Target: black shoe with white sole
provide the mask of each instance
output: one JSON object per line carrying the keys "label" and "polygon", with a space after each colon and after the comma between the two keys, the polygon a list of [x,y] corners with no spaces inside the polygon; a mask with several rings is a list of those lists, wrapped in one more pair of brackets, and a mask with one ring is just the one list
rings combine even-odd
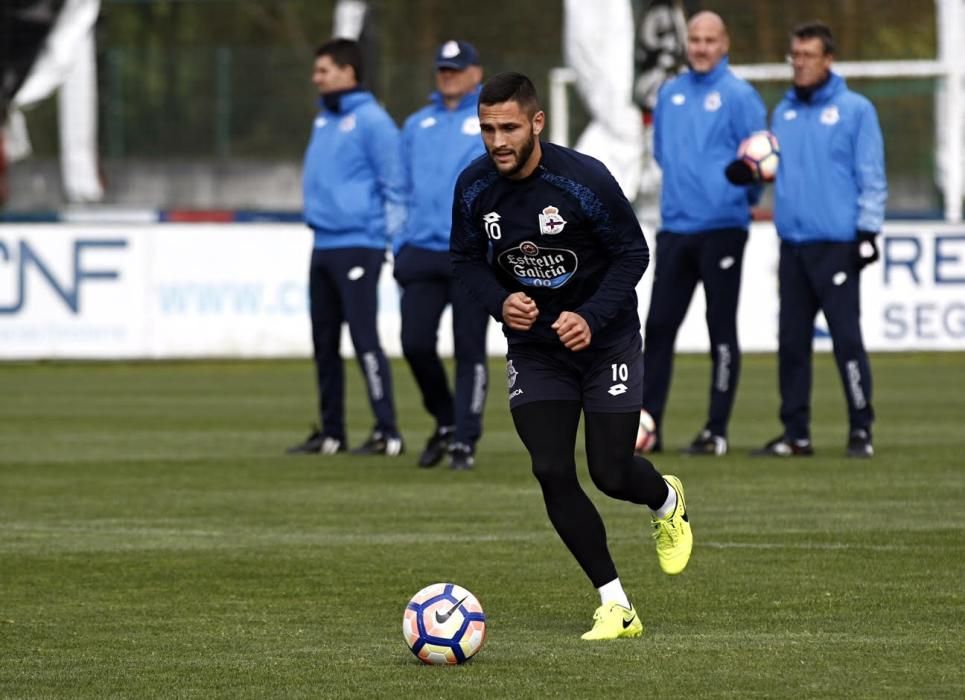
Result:
{"label": "black shoe with white sole", "polygon": [[751,452],[751,456],[790,457],[801,457],[812,456],[814,452],[810,439],[805,438],[795,439],[786,438],[782,435],[770,441],[760,448]]}
{"label": "black shoe with white sole", "polygon": [[857,458],[871,458],[874,454],[873,446],[870,431],[862,429],[855,429],[850,432],[846,453],[848,457]]}
{"label": "black shoe with white sole", "polygon": [[388,434],[376,429],[371,435],[363,444],[351,451],[351,454],[360,456],[373,455],[398,456],[404,453],[404,444],[402,438],[397,434]]}
{"label": "black shoe with white sole", "polygon": [[286,452],[289,454],[310,454],[333,455],[339,453],[346,452],[347,446],[344,439],[324,434],[319,428],[315,427],[312,432],[305,441],[287,448]]}
{"label": "black shoe with white sole", "polygon": [[689,455],[699,455],[722,456],[726,454],[728,450],[728,446],[727,439],[722,436],[713,434],[708,430],[704,428],[696,437],[689,446],[682,449],[682,453]]}
{"label": "black shoe with white sole", "polygon": [[428,440],[424,449],[418,460],[418,466],[424,468],[436,466],[448,452],[451,443],[454,427],[448,426],[440,426]]}
{"label": "black shoe with white sole", "polygon": [[466,443],[456,442],[449,447],[449,464],[451,469],[459,471],[472,469],[474,465],[474,448]]}

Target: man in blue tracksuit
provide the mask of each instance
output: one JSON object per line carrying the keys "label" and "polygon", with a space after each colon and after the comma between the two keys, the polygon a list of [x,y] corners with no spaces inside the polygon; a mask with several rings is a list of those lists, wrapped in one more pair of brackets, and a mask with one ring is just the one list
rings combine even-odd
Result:
{"label": "man in blue tracksuit", "polygon": [[849,90],[841,77],[830,70],[834,52],[831,30],[818,22],[797,26],[790,35],[794,85],[772,114],[772,129],[781,147],[781,161],[776,181],[774,209],[776,227],[781,240],[779,268],[780,307],[779,318],[779,376],[783,433],[755,453],[760,455],[801,456],[811,455],[810,424],[811,364],[814,320],[819,309],[825,314],[848,407],[849,425],[848,456],[865,458],[873,456],[871,429],[873,418],[871,372],[860,329],[860,270],[879,258],[875,238],[882,226],[887,193],[883,141],[875,108],[866,98]]}
{"label": "man in blue tracksuit", "polygon": [[404,447],[397,428],[390,369],[377,334],[377,288],[389,238],[404,220],[403,183],[397,128],[389,115],[377,104],[373,95],[358,86],[363,78],[362,54],[357,42],[335,38],[317,49],[312,79],[321,94],[322,109],[316,118],[304,162],[303,184],[305,219],[315,235],[309,275],[310,308],[321,425],[304,442],[289,448],[289,452],[332,454],[347,450],[344,414],[344,374],[340,348],[342,324],[347,322],[358,362],[362,370],[375,423],[371,436],[353,453],[399,455]]}
{"label": "man in blue tracksuit", "polygon": [[[460,171],[485,151],[480,135],[477,105],[482,71],[476,49],[465,41],[446,41],[438,50],[435,61],[437,90],[430,96],[430,104],[411,115],[403,127],[401,140],[407,210],[407,223],[394,243],[395,257],[394,274],[401,287],[402,348],[422,395],[424,406],[437,423],[417,463],[422,467],[436,466],[447,452],[451,469],[467,469],[473,467],[475,446],[482,433],[482,416],[488,384],[486,349],[487,311],[454,279],[449,260],[453,189]],[[440,318],[447,304],[451,305],[455,362],[455,398],[449,388],[445,370],[436,348]]]}
{"label": "man in blue tracksuit", "polygon": [[685,452],[697,455],[723,455],[728,451],[727,431],[742,363],[737,332],[737,312],[743,255],[748,233],[751,206],[760,195],[760,186],[742,187],[730,183],[724,173],[744,138],[766,127],[766,108],[754,87],[730,72],[727,55],[729,40],[724,22],[713,12],[699,12],[688,23],[687,51],[690,71],[665,84],[660,90],[654,116],[654,154],[664,174],[661,195],[661,227],[657,235],[655,275],[645,331],[643,409],[652,416],[659,432],[653,450],[662,450],[661,425],[671,380],[675,340],[698,282],[703,282],[712,366],[708,420]]}

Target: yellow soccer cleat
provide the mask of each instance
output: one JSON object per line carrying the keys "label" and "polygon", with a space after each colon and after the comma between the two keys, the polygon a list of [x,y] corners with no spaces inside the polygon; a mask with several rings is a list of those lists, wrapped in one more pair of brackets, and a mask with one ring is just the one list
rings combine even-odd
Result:
{"label": "yellow soccer cleat", "polygon": [[627,608],[617,603],[612,602],[602,604],[593,614],[594,624],[592,629],[582,635],[582,640],[608,640],[620,638],[631,638],[640,637],[643,632],[643,625],[634,608]]}
{"label": "yellow soccer cleat", "polygon": [[664,478],[668,485],[675,490],[677,497],[677,505],[673,512],[664,519],[652,519],[654,531],[653,536],[656,542],[656,549],[661,569],[669,575],[676,575],[683,571],[687,565],[691,555],[693,544],[693,537],[687,514],[683,487],[677,476],[667,475]]}

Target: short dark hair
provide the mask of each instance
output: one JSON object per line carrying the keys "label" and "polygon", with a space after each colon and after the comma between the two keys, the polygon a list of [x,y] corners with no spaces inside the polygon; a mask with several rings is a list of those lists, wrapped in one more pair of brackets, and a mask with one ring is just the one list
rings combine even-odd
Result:
{"label": "short dark hair", "polygon": [[511,101],[515,101],[531,117],[541,109],[535,87],[530,79],[525,75],[514,72],[504,72],[495,75],[485,82],[480,93],[479,100],[479,105],[492,105]]}
{"label": "short dark hair", "polygon": [[835,48],[834,41],[830,27],[826,24],[820,21],[812,21],[796,25],[791,32],[791,37],[799,39],[809,39],[816,38],[820,39],[825,54],[835,54]]}
{"label": "short dark hair", "polygon": [[315,58],[328,55],[337,66],[342,67],[349,65],[354,69],[356,81],[362,84],[364,77],[364,70],[363,55],[360,45],[355,41],[343,38],[334,38],[319,46],[315,53]]}

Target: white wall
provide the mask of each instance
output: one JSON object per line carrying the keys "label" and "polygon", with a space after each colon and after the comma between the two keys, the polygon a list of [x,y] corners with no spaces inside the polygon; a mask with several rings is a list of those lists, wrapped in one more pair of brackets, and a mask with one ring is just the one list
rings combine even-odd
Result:
{"label": "white wall", "polygon": [[[0,359],[81,358],[254,357],[311,356],[311,346],[307,304],[307,276],[311,242],[308,230],[297,224],[26,224],[0,226]],[[965,350],[965,226],[928,222],[887,223],[880,243],[884,259],[863,274],[863,325],[866,343],[870,350]],[[777,241],[771,224],[754,224],[746,252],[739,320],[742,346],[748,351],[776,350],[777,290]],[[397,289],[387,266],[382,274],[380,321],[383,342],[389,354],[400,355]],[[706,352],[703,293],[698,291],[678,338],[678,350]],[[652,270],[638,287],[642,320],[646,314]],[[490,354],[501,354],[506,346],[494,322],[489,337]],[[830,348],[819,318],[817,348]],[[443,330],[442,351],[451,353],[451,335]],[[352,347],[345,332],[342,346],[348,355]]]}

